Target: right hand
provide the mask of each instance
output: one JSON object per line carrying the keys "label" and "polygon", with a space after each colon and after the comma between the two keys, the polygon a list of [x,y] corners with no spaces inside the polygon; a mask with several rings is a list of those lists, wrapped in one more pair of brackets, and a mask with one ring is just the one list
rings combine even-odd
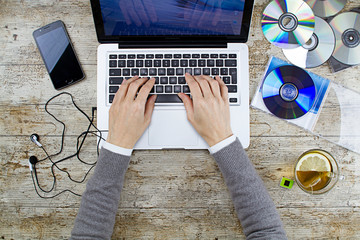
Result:
{"label": "right hand", "polygon": [[119,2],[119,6],[124,16],[127,25],[134,23],[139,27],[139,26],[144,25],[149,28],[150,24],[150,23],[154,23],[158,21],[157,15],[152,0],[120,0]]}
{"label": "right hand", "polygon": [[187,95],[183,93],[179,93],[178,95],[183,101],[187,114],[188,120],[208,144],[211,147],[223,140],[233,135],[230,123],[230,110],[228,100],[228,88],[218,75],[215,80],[209,76],[191,76],[188,72],[185,76],[186,80],[191,92],[193,100]]}

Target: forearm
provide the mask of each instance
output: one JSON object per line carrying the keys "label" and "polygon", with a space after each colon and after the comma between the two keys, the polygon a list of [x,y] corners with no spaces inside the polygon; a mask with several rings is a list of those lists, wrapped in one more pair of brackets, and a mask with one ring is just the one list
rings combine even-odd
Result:
{"label": "forearm", "polygon": [[72,233],[71,239],[110,239],[113,229],[118,206],[125,173],[128,167],[130,157],[114,153],[106,149],[102,148],[100,154],[94,174],[88,182],[86,189],[82,197],[80,208],[78,213]]}
{"label": "forearm", "polygon": [[287,239],[279,216],[271,199],[261,180],[247,156],[238,139],[236,141],[213,154],[213,156],[218,164],[223,175],[228,188],[231,194],[238,217],[243,227],[244,234],[246,235],[247,239]]}

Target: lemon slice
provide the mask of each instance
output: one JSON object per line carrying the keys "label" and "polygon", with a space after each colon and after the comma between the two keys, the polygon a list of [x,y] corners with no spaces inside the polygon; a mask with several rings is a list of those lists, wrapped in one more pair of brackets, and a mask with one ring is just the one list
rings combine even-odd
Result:
{"label": "lemon slice", "polygon": [[318,171],[318,172],[322,171],[326,172],[325,171],[329,172],[331,171],[331,167],[330,163],[327,158],[323,155],[319,153],[311,153],[300,159],[299,163],[297,164],[296,171]]}

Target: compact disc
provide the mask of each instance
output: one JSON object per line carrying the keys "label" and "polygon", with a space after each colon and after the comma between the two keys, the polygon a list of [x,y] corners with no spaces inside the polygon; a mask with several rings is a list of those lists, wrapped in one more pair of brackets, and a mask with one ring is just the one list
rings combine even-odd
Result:
{"label": "compact disc", "polygon": [[305,1],[312,9],[315,15],[321,17],[327,17],[335,15],[343,9],[347,2],[347,0],[305,0]]}
{"label": "compact disc", "polygon": [[315,17],[315,30],[310,40],[303,45],[293,49],[283,49],[283,52],[287,59],[293,64],[302,68],[313,68],[319,66],[327,61],[331,56],[334,50],[335,46],[335,37],[332,29],[327,22],[319,17]]}
{"label": "compact disc", "polygon": [[285,119],[296,119],[306,114],[312,108],[316,94],[316,90],[312,79],[307,72],[300,68],[295,66],[285,65],[287,66],[282,66],[275,69],[266,76],[262,86],[262,94],[263,100],[268,110],[276,116]]}
{"label": "compact disc", "polygon": [[312,9],[303,0],[274,0],[268,4],[263,13],[261,23],[263,32],[268,41],[279,47],[288,49],[291,48],[295,48],[304,44],[310,39],[314,31],[315,20]]}
{"label": "compact disc", "polygon": [[333,57],[337,60],[345,64],[351,65],[355,65],[360,64],[360,14],[355,12],[346,12],[340,14],[335,17],[330,21],[330,25],[334,32],[336,41],[335,45],[335,49],[333,53]]}

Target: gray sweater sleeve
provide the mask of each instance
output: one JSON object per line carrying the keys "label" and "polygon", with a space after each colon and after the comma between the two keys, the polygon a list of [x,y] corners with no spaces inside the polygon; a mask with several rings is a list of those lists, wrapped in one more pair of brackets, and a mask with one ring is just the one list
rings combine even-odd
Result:
{"label": "gray sweater sleeve", "polygon": [[102,148],[100,154],[95,170],[93,175],[87,184],[86,189],[83,195],[72,233],[71,239],[110,239],[112,234],[119,202],[121,190],[123,186],[124,176],[130,161],[130,157],[114,153],[106,149]]}
{"label": "gray sweater sleeve", "polygon": [[252,164],[246,154],[239,140],[237,139],[233,143],[213,154],[213,156],[217,163],[224,177],[226,183],[231,195],[238,217],[243,228],[243,231],[247,239],[277,239],[275,240],[287,239],[280,218],[272,201],[260,178],[256,172]]}

